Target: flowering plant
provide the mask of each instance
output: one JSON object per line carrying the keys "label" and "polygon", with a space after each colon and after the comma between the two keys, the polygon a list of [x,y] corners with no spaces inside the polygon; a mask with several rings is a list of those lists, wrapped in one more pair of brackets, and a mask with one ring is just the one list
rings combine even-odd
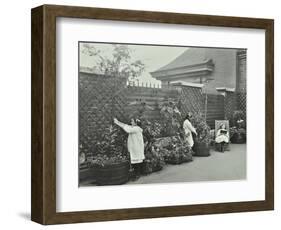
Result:
{"label": "flowering plant", "polygon": [[155,146],[156,151],[164,158],[165,163],[172,164],[179,164],[185,162],[191,161],[192,159],[192,150],[185,139],[181,138],[180,135],[176,135],[178,136],[167,137],[159,139],[156,141]]}
{"label": "flowering plant", "polygon": [[233,117],[232,115],[233,122],[233,126],[240,128],[246,128],[244,127],[245,125],[245,119],[244,112],[240,110],[237,110],[233,112]]}
{"label": "flowering plant", "polygon": [[109,164],[127,161],[129,160],[128,158],[127,149],[125,145],[126,141],[126,134],[122,130],[115,126],[110,126],[109,128],[105,129],[105,130],[101,135],[101,136],[95,145],[95,150],[96,154],[93,156],[91,161],[92,165],[99,165],[103,166],[107,164]]}
{"label": "flowering plant", "polygon": [[145,152],[145,158],[143,164],[143,172],[144,174],[148,174],[153,172],[161,170],[165,164],[165,162],[163,157],[161,153],[154,145],[151,145]]}
{"label": "flowering plant", "polygon": [[200,143],[204,143],[209,144],[211,137],[210,132],[210,128],[206,122],[206,121],[202,114],[198,113],[196,113],[192,115],[190,120],[192,124],[195,128],[197,133],[196,140],[196,141]]}
{"label": "flowering plant", "polygon": [[245,143],[246,141],[246,127],[245,120],[246,120],[244,112],[240,110],[235,110],[232,117],[233,123],[233,127],[230,128],[230,141],[233,143]]}
{"label": "flowering plant", "polygon": [[162,130],[161,132],[163,136],[170,136],[177,135],[179,131],[180,133],[181,127],[181,114],[177,106],[177,103],[172,100],[168,99],[161,103],[159,103],[159,107],[162,120]]}
{"label": "flowering plant", "polygon": [[181,139],[180,136],[170,137],[170,143],[165,147],[160,148],[160,150],[159,150],[162,154],[166,163],[175,164],[179,164],[185,162],[192,161],[192,151],[188,144],[185,140]]}
{"label": "flowering plant", "polygon": [[114,156],[110,156],[99,154],[92,159],[91,162],[92,166],[98,165],[103,167],[103,166],[107,165],[111,165],[117,163],[124,162],[128,161],[128,157],[120,153]]}
{"label": "flowering plant", "polygon": [[246,130],[244,128],[240,128],[235,126],[230,128],[230,141],[233,143],[245,143],[246,141]]}

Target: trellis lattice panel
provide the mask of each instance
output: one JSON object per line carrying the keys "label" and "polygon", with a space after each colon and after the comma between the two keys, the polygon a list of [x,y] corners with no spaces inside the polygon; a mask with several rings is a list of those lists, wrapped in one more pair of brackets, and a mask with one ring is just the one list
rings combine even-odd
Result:
{"label": "trellis lattice panel", "polygon": [[105,129],[109,128],[112,123],[114,117],[117,117],[122,120],[125,116],[124,108],[127,102],[124,92],[125,86],[125,80],[121,78],[108,77],[104,76],[84,73],[80,73],[79,78],[79,141],[80,153],[82,152],[88,155],[94,155],[95,151],[95,143],[99,140],[101,135]]}
{"label": "trellis lattice panel", "polygon": [[129,117],[136,112],[136,111],[139,107],[141,103],[145,103],[145,105],[150,108],[145,110],[145,114],[144,114],[147,119],[153,121],[157,120],[157,121],[161,120],[161,117],[159,107],[159,103],[160,103],[168,99],[170,99],[174,101],[177,101],[179,96],[178,90],[172,87],[170,88],[152,88],[146,87],[132,86],[128,86],[126,91],[127,95],[128,106],[126,108],[126,113]]}
{"label": "trellis lattice panel", "polygon": [[183,86],[181,87],[180,102],[180,109],[182,113],[182,114],[186,114],[190,112],[195,113],[203,113],[204,111],[204,96],[202,92],[202,89],[197,87],[189,87]]}
{"label": "trellis lattice panel", "polygon": [[231,120],[230,121],[230,125],[234,125],[233,122],[233,117],[234,111],[239,110],[243,111],[244,115],[244,119],[246,119],[247,111],[247,94],[244,92],[227,92],[226,96],[225,97],[225,119]]}
{"label": "trellis lattice panel", "polygon": [[237,95],[237,105],[238,109],[243,111],[245,116],[246,116],[247,106],[247,94],[244,92],[238,92]]}
{"label": "trellis lattice panel", "polygon": [[230,122],[230,126],[234,125],[231,123],[233,123],[232,118],[234,111],[237,110],[237,94],[234,92],[227,92],[225,98],[225,119],[229,120]]}

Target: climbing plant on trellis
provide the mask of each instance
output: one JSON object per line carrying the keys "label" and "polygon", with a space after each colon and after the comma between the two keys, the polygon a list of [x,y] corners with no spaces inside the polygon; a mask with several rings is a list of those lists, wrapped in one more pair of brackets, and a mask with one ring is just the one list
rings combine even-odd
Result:
{"label": "climbing plant on trellis", "polygon": [[80,73],[79,80],[79,139],[80,151],[90,155],[94,154],[95,150],[95,144],[99,139],[102,132],[112,124],[113,117],[117,117],[122,119],[125,115],[124,110],[126,103],[126,98],[123,92],[126,84],[124,79],[90,74]]}
{"label": "climbing plant on trellis", "polygon": [[189,112],[205,114],[208,124],[212,127],[214,124],[214,120],[219,119],[228,118],[232,115],[233,111],[239,109],[246,112],[246,94],[242,93],[238,94],[234,93],[232,95],[227,94],[225,99],[220,95],[209,95],[203,94],[201,88],[185,86],[179,86],[167,88],[135,87],[126,86],[126,79],[84,73],[80,73],[79,80],[79,137],[80,151],[90,155],[95,154],[95,144],[99,139],[104,130],[108,128],[112,123],[113,117],[117,117],[120,121],[128,122],[129,115],[137,108],[129,105],[135,102],[145,102],[148,106],[154,109],[147,112],[147,117],[151,120],[161,120],[158,105],[161,101],[171,99],[178,102],[178,107],[184,117]]}

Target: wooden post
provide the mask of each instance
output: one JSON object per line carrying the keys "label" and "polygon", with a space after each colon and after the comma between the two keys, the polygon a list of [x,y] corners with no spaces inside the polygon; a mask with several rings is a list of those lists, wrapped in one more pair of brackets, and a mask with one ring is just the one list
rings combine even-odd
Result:
{"label": "wooden post", "polygon": [[205,109],[204,113],[205,111],[204,117],[205,115],[205,122],[207,118],[207,108],[208,100],[208,96],[206,92],[205,94],[205,106],[204,111]]}

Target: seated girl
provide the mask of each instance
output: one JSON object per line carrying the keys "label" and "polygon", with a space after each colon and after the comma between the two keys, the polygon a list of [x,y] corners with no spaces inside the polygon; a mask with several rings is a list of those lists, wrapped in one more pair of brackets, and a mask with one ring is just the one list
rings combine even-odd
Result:
{"label": "seated girl", "polygon": [[229,142],[229,134],[227,130],[226,131],[226,127],[225,124],[221,124],[217,132],[215,140],[216,143],[220,144],[220,148],[221,152],[224,152],[225,145]]}

